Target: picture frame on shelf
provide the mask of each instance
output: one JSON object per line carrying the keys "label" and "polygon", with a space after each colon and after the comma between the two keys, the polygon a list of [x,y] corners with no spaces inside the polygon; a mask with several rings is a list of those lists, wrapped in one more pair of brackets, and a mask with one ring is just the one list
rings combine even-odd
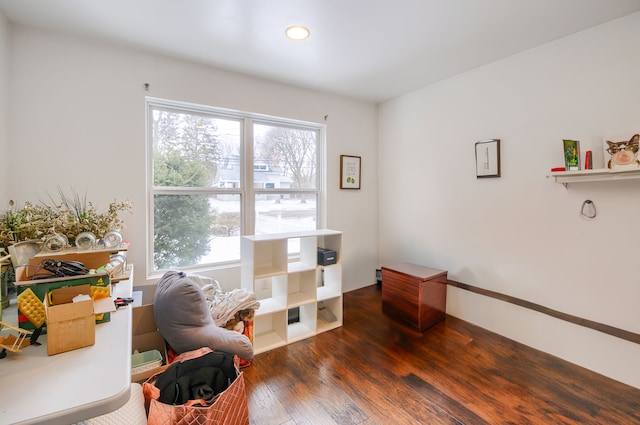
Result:
{"label": "picture frame on shelf", "polygon": [[501,177],[500,150],[500,139],[484,139],[486,140],[481,140],[475,143],[476,173],[476,178],[482,178]]}
{"label": "picture frame on shelf", "polygon": [[640,161],[638,153],[640,149],[640,134],[636,133],[628,139],[630,132],[625,135],[618,135],[614,137],[610,137],[603,139],[604,168],[614,171],[627,171],[640,169]]}
{"label": "picture frame on shelf", "polygon": [[344,155],[340,155],[340,189],[361,189],[361,156]]}
{"label": "picture frame on shelf", "polygon": [[563,148],[565,164],[565,169],[568,171],[577,171],[581,169],[580,156],[580,142],[577,140],[563,139]]}

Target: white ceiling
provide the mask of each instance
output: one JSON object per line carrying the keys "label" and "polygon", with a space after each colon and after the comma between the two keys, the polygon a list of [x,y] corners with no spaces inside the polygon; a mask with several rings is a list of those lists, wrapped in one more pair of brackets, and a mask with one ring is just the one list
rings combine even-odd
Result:
{"label": "white ceiling", "polygon": [[[327,91],[374,102],[383,101],[496,60],[622,16],[640,10],[640,0],[0,0],[0,11],[11,23],[28,25],[85,37],[94,37],[290,84]],[[284,35],[285,28],[295,24],[306,25],[311,31],[311,37],[304,41],[290,41]]]}

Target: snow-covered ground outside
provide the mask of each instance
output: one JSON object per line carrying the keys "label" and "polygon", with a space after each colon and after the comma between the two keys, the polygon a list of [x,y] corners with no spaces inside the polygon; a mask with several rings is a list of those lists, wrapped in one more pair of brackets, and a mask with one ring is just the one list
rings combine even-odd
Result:
{"label": "snow-covered ground outside", "polygon": [[[281,199],[279,203],[274,200],[261,200],[256,202],[256,234],[266,234],[307,230],[316,230],[316,200],[306,200],[305,204],[298,199]],[[200,260],[200,264],[205,264],[230,261],[236,261],[240,259],[240,236],[232,236],[228,237],[214,236],[210,242],[210,252]],[[239,212],[239,202],[213,199],[210,204],[220,212]],[[299,246],[295,246],[295,238],[289,248],[289,252],[299,252]]]}

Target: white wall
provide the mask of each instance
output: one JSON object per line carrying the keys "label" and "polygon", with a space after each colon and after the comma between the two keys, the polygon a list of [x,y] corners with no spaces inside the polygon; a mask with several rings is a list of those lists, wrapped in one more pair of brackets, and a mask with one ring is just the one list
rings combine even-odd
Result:
{"label": "white wall", "polygon": [[[450,279],[511,295],[551,308],[633,332],[640,333],[640,277],[637,264],[640,242],[640,180],[573,184],[567,189],[546,177],[551,167],[563,166],[562,138],[580,139],[583,151],[593,149],[596,169],[603,165],[602,139],[612,137],[629,138],[639,130],[640,56],[640,14],[634,14],[463,74],[382,104],[379,110],[379,157],[384,159],[379,168],[379,263],[383,265],[399,261],[408,261],[448,270]],[[515,306],[449,287],[447,313],[640,388],[640,346]],[[502,178],[475,179],[474,142],[489,138],[501,138]],[[579,217],[580,207],[587,198],[595,203],[599,215],[591,221]]]}
{"label": "white wall", "polygon": [[[344,287],[349,290],[374,283],[377,251],[377,182],[375,173],[377,168],[377,110],[375,105],[270,82],[158,55],[18,26],[12,27],[10,144],[12,148],[11,196],[20,202],[48,199],[48,193],[56,195],[58,186],[67,191],[73,188],[103,209],[114,199],[132,199],[135,211],[132,216],[125,215],[125,238],[132,243],[129,255],[136,267],[135,285],[153,284],[154,279],[147,280],[145,256],[146,226],[145,147],[145,95],[322,123],[327,114],[328,154],[328,227],[344,231]],[[363,159],[362,191],[339,191],[339,154],[361,155]],[[239,287],[239,267],[211,273],[228,289]],[[145,92],[143,84],[150,83],[150,90]]]}
{"label": "white wall", "polygon": [[9,199],[8,195],[9,187],[8,179],[9,173],[8,168],[9,160],[8,131],[7,127],[8,119],[8,104],[9,100],[8,96],[9,78],[8,72],[9,68],[9,25],[4,16],[0,12],[0,207],[3,210],[8,207],[8,203]]}

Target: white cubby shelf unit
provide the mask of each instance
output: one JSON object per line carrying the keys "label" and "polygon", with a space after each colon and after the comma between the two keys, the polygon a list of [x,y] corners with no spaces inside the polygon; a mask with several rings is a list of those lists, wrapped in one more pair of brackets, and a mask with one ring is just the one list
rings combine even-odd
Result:
{"label": "white cubby shelf unit", "polygon": [[[261,306],[255,311],[253,345],[256,354],[289,344],[341,326],[343,321],[342,276],[342,232],[328,229],[308,231],[250,236],[243,236],[241,240],[241,288],[255,293]],[[317,253],[319,247],[336,251],[336,263],[329,265],[319,265]]]}

